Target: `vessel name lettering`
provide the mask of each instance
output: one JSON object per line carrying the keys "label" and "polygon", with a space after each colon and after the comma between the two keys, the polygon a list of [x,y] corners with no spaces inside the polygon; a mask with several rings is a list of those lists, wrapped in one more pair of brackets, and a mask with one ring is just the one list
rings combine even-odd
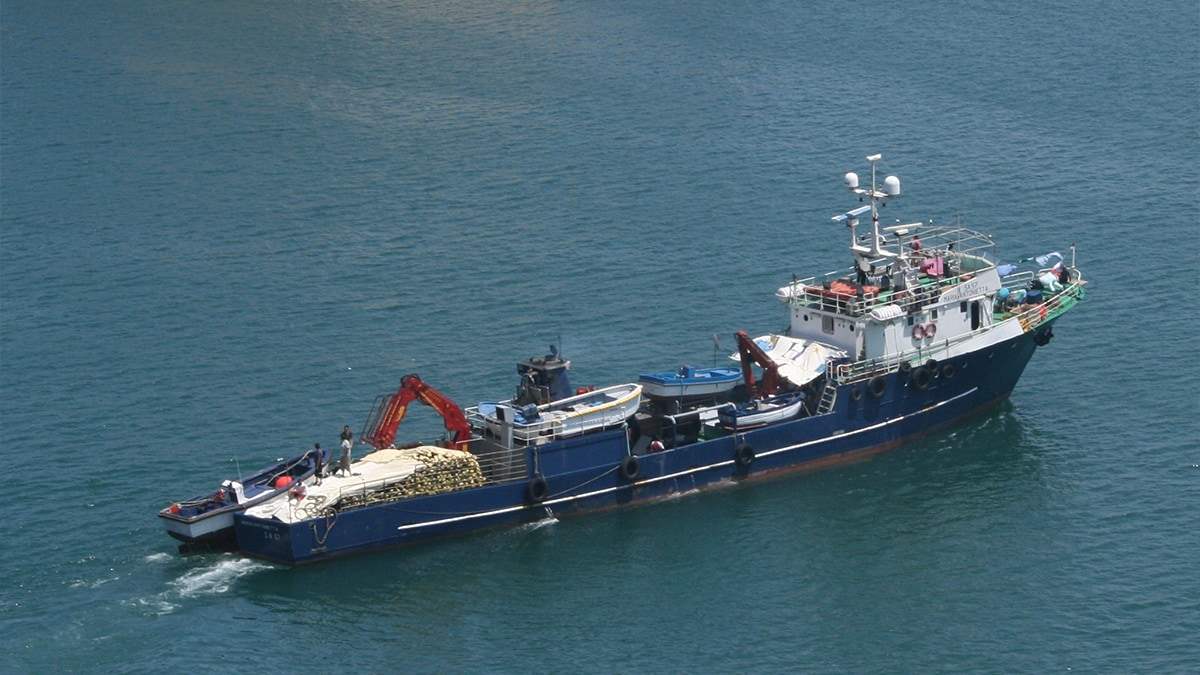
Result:
{"label": "vessel name lettering", "polygon": [[986,290],[986,286],[980,279],[975,279],[961,284],[954,289],[948,292],[943,296],[942,301],[947,302],[955,301],[965,299],[982,293]]}

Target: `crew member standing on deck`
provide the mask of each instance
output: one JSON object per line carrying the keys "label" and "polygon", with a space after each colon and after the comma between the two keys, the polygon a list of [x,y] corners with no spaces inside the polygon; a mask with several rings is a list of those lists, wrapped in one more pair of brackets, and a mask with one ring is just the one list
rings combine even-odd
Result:
{"label": "crew member standing on deck", "polygon": [[309,452],[313,455],[314,464],[316,468],[314,475],[316,479],[316,485],[321,485],[321,482],[324,475],[324,454],[319,443],[316,443],[313,450]]}
{"label": "crew member standing on deck", "polygon": [[874,266],[865,257],[854,255],[856,274],[856,284],[860,287],[868,284],[868,272],[873,273]]}
{"label": "crew member standing on deck", "polygon": [[341,443],[342,453],[338,468],[334,472],[343,471],[346,475],[350,475],[351,469],[351,455],[353,444],[353,435],[349,426],[345,426],[341,434]]}

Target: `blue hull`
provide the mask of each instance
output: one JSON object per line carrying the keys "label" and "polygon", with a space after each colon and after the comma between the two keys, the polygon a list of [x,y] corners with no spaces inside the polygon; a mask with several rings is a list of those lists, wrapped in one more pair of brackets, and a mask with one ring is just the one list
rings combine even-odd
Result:
{"label": "blue hull", "polygon": [[741,480],[847,461],[895,447],[993,406],[1009,396],[1036,348],[1034,331],[1014,339],[940,364],[935,377],[920,380],[913,373],[893,372],[871,388],[862,383],[839,386],[833,411],[640,456],[630,463],[627,430],[617,429],[524,449],[529,469],[524,479],[340,512],[328,518],[289,524],[242,514],[234,517],[240,550],[247,555],[289,565],[399,546],[445,536],[536,521],[552,515],[569,515],[647,501],[729,480]]}

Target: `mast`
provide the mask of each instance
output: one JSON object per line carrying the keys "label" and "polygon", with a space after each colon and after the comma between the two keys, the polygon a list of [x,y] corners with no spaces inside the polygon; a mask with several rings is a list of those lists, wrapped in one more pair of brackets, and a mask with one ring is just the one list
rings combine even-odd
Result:
{"label": "mast", "polygon": [[[871,203],[831,218],[836,222],[845,222],[851,233],[851,250],[856,256],[896,258],[899,254],[882,248],[878,209],[885,204],[884,200],[900,195],[900,182],[896,176],[890,175],[885,178],[882,187],[876,183],[876,163],[882,158],[882,154],[876,153],[865,158],[871,165],[871,181],[869,189],[860,187],[858,174],[851,172],[846,173],[844,177],[845,184],[851,191],[860,196],[860,200],[868,197]],[[869,246],[863,246],[858,243],[855,229],[859,223],[858,217],[868,212],[871,214],[872,228],[871,242]]]}

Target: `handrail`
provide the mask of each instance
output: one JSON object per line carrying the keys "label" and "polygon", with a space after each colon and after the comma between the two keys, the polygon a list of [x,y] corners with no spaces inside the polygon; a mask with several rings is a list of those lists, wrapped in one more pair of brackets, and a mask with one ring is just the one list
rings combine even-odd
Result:
{"label": "handrail", "polygon": [[[993,324],[956,336],[947,338],[928,346],[922,346],[883,357],[855,363],[840,363],[833,360],[827,362],[827,371],[833,374],[832,379],[839,384],[852,383],[868,379],[874,375],[895,371],[903,362],[923,361],[941,354],[943,358],[949,355],[952,346],[971,339],[982,333],[994,330],[998,324]],[[1003,318],[999,323],[1014,321],[1020,322],[1023,332],[1031,332],[1044,323],[1051,321],[1067,311],[1082,299],[1086,281],[1078,277],[1062,290],[1047,296],[1043,303]]]}
{"label": "handrail", "polygon": [[[897,306],[908,314],[935,302],[947,291],[974,278],[978,271],[969,271],[954,276],[937,279],[923,279],[916,286],[900,290],[877,291],[863,292],[861,298],[855,293],[842,292],[826,289],[823,285],[811,285],[799,280],[785,287],[789,289],[785,302],[791,306],[800,306],[836,312],[851,317],[860,317],[879,307],[891,305]],[[834,281],[845,279],[849,277],[837,277]]]}

